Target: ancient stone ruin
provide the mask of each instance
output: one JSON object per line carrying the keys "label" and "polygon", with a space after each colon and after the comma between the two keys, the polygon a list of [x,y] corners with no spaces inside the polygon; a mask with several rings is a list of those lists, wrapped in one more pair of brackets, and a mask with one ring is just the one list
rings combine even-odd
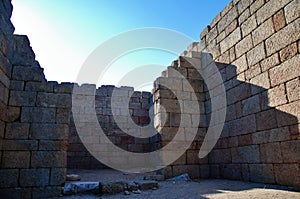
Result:
{"label": "ancient stone ruin", "polygon": [[[0,169],[0,196],[11,198],[43,198],[60,195],[62,186],[65,182],[67,168],[88,169],[99,169],[107,167],[89,153],[79,138],[73,119],[79,114],[72,111],[72,93],[74,86],[93,91],[94,109],[99,123],[111,141],[122,149],[133,152],[151,152],[167,145],[178,132],[188,135],[187,128],[193,128],[198,132],[192,144],[180,158],[163,169],[163,173],[166,178],[187,173],[193,178],[219,178],[300,187],[300,132],[299,128],[300,114],[300,40],[299,0],[234,0],[227,5],[200,34],[200,41],[192,43],[182,55],[163,71],[161,76],[155,80],[153,93],[135,91],[129,87],[102,86],[96,89],[95,85],[78,85],[74,83],[61,83],[46,81],[41,67],[36,60],[27,37],[22,35],[14,35],[14,28],[10,20],[13,8],[10,0],[0,0]],[[211,105],[220,99],[221,85],[217,84],[208,89],[207,83],[187,59],[200,59],[204,51],[211,54],[219,70],[210,70],[210,65],[202,65],[209,73],[212,81],[220,71],[226,91],[226,117],[221,136],[214,148],[206,157],[199,159],[198,154],[209,126],[217,128],[218,124],[209,124],[219,115],[214,112],[225,108],[213,109]],[[129,96],[130,118],[123,114],[123,108],[119,107],[117,116],[126,124],[130,119],[140,127],[151,123],[149,115],[154,114],[154,127],[160,133],[149,138],[136,138],[121,131],[111,113],[110,97],[114,88]],[[185,89],[183,80],[174,75],[174,71],[180,73],[193,89]],[[196,113],[193,106],[184,105],[188,101],[200,106],[200,114]],[[172,82],[173,88],[162,87],[162,83]],[[181,120],[185,120],[189,125],[185,127],[180,126]],[[79,94],[84,98],[91,95],[84,92]],[[88,114],[91,110],[84,109],[80,114]],[[89,123],[88,116],[81,124]],[[179,103],[184,103],[182,113]]]}

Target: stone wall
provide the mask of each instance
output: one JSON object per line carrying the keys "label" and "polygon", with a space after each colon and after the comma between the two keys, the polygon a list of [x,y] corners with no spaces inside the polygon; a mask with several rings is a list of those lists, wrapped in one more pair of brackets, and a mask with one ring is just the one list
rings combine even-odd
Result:
{"label": "stone wall", "polygon": [[[95,92],[95,106],[90,111],[88,106],[83,111],[81,106],[80,109],[83,114],[93,114],[93,110],[96,113],[99,124],[104,132],[115,145],[125,150],[135,152],[149,152],[154,150],[156,146],[154,143],[154,139],[146,138],[138,138],[130,135],[121,130],[116,121],[121,122],[122,126],[126,126],[125,131],[141,131],[140,127],[150,124],[149,110],[153,103],[152,94],[149,92],[142,92],[136,91],[131,87],[126,87],[102,86],[96,89],[95,85],[82,85],[96,91]],[[69,169],[91,169],[108,168],[91,155],[82,142],[76,128],[73,117],[71,117],[71,123],[70,128],[67,164]],[[118,98],[118,102],[115,102],[115,107],[112,107],[112,94],[117,91],[121,94]],[[130,97],[128,109],[123,105]],[[80,125],[89,125],[90,120],[85,122],[80,122]],[[129,120],[132,119],[137,126],[130,125]],[[85,98],[87,94],[83,93],[81,97]],[[88,88],[84,89],[88,91]]]}
{"label": "stone wall", "polygon": [[1,22],[0,33],[1,44],[0,61],[0,102],[1,106],[0,117],[1,131],[0,138],[0,153],[1,157],[0,162],[0,194],[2,198],[43,198],[61,194],[61,186],[65,181],[67,149],[68,141],[69,118],[71,105],[71,97],[70,92],[66,92],[66,86],[57,84],[56,82],[47,82],[44,77],[43,70],[35,60],[35,56],[31,48],[27,36],[13,35],[14,28],[10,21],[12,10],[12,6],[9,0],[0,0],[0,18]]}
{"label": "stone wall", "polygon": [[[216,62],[223,79],[226,90],[227,100],[227,112],[225,125],[221,137],[214,149],[208,156],[209,172],[208,176],[215,178],[221,178],[295,186],[300,186],[300,141],[299,124],[300,116],[299,103],[300,93],[299,83],[300,69],[299,40],[300,36],[299,29],[299,0],[271,0],[267,1],[261,0],[252,1],[244,0],[234,0],[226,6],[200,35],[201,42],[192,44],[181,56],[188,56],[192,53],[206,51],[212,54],[213,58]],[[211,112],[211,97],[205,89],[205,111],[209,124]]]}

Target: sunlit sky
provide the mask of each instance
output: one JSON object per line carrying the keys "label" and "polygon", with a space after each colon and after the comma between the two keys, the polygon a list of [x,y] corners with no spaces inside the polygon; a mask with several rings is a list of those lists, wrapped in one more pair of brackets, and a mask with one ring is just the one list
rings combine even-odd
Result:
{"label": "sunlit sky", "polygon": [[[211,21],[231,0],[211,0],[207,1],[195,0],[116,0],[11,0],[14,7],[12,21],[15,27],[15,34],[27,34],[30,40],[32,47],[36,54],[36,58],[44,69],[47,80],[51,81],[66,82],[75,82],[80,68],[89,55],[102,43],[115,36],[121,33],[135,29],[149,27],[167,28],[184,34],[195,41],[199,41],[199,34]],[[131,54],[116,61],[112,70],[105,74],[103,79],[97,83],[102,84],[118,84],[120,78],[136,67],[148,65],[153,68],[153,65],[168,66],[178,55],[157,50],[145,50]]]}

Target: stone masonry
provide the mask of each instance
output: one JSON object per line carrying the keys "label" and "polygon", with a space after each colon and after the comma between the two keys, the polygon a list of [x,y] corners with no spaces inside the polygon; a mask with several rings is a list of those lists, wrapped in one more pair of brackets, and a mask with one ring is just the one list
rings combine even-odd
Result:
{"label": "stone masonry", "polygon": [[[146,92],[135,92],[132,87],[115,88],[129,94],[129,110],[124,110],[120,107],[112,108],[110,101],[110,90],[116,87],[104,86],[97,89],[95,85],[81,85],[81,89],[94,90],[93,95],[82,92],[79,97],[92,99],[96,104],[90,109],[73,113],[72,106],[80,106],[80,104],[72,104],[72,92],[74,87],[79,87],[76,83],[59,83],[47,81],[31,47],[27,36],[14,35],[14,28],[10,20],[13,9],[10,0],[0,0],[0,198],[44,198],[60,195],[67,168],[104,168],[102,164],[92,157],[82,145],[73,120],[75,115],[96,112],[97,120],[111,141],[118,146],[131,152],[148,152],[166,146],[178,131],[188,137],[190,128],[198,132],[194,141],[182,156],[163,170],[166,178],[187,172],[194,178],[221,178],[300,187],[300,132],[299,128],[300,114],[300,63],[299,0],[232,0],[200,34],[200,42],[194,42],[162,74],[154,83],[153,96]],[[210,126],[217,128],[218,124],[211,123],[216,117],[215,111],[225,107],[211,107],[212,103],[219,100],[221,93],[219,84],[207,84],[193,66],[186,62],[186,58],[200,58],[203,51],[211,54],[216,63],[218,71],[212,70],[205,65],[213,81],[219,71],[225,87],[227,102],[225,124],[220,138],[212,151],[205,157],[199,160],[198,153]],[[138,139],[123,133],[115,122],[116,118],[124,121],[122,125],[126,125],[130,118],[140,127],[152,122],[160,134],[147,139]],[[149,120],[153,103],[154,121]],[[130,117],[122,118],[124,111],[129,111]],[[200,108],[200,114],[194,110],[197,104]],[[191,87],[184,87],[186,80]],[[170,87],[162,86],[171,81]],[[110,114],[115,111],[115,118]]]}

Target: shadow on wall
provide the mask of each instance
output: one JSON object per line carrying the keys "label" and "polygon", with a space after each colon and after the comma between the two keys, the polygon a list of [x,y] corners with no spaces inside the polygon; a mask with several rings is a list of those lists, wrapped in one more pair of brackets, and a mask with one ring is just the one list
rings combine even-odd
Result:
{"label": "shadow on wall", "polygon": [[[288,103],[286,92],[283,85],[268,89],[258,86],[254,84],[238,80],[237,78],[245,79],[242,75],[237,75],[236,66],[220,63],[216,63],[222,76],[226,90],[227,100],[227,108],[226,121],[221,136],[213,150],[208,156],[208,163],[210,166],[210,177],[268,183],[275,183],[283,185],[287,185],[300,186],[299,162],[300,158],[299,148],[300,144],[299,139],[300,136],[298,123],[299,105],[296,101]],[[267,72],[253,78],[262,85],[270,85]],[[206,92],[207,97],[205,105],[209,125],[211,111],[209,94]],[[291,114],[295,112],[296,116]]]}

